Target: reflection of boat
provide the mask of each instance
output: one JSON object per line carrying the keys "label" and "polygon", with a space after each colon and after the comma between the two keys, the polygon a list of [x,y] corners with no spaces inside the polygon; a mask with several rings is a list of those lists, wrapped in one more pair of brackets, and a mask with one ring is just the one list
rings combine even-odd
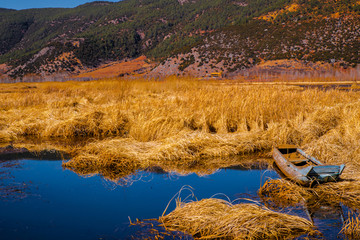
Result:
{"label": "reflection of boat", "polygon": [[314,222],[314,219],[323,220],[328,220],[332,219],[340,221],[341,226],[344,222],[344,217],[342,208],[339,202],[328,202],[325,200],[320,200],[314,201],[314,199],[313,199],[306,201],[305,209],[308,216],[311,221]]}
{"label": "reflection of boat", "polygon": [[325,165],[313,157],[308,155],[300,149],[293,145],[282,145],[275,148],[273,152],[273,157],[277,166],[282,173],[288,178],[302,185],[310,185],[313,183],[320,183],[334,181],[338,180],[338,179],[345,167],[344,163],[343,165]]}
{"label": "reflection of boat", "polygon": [[314,195],[314,197],[305,201],[304,206],[304,210],[307,215],[309,220],[318,228],[318,230],[326,234],[322,236],[324,240],[325,239],[333,239],[341,230],[344,224],[344,213],[342,207],[340,203],[332,200],[331,198],[325,197],[320,199]]}

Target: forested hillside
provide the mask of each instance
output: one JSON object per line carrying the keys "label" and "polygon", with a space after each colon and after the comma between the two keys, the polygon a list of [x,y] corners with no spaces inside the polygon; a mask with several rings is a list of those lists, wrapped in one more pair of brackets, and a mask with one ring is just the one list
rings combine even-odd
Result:
{"label": "forested hillside", "polygon": [[[289,1],[283,0],[252,0],[246,1],[216,0],[212,1],[204,0],[191,1],[163,0],[125,0],[117,3],[103,2],[93,2],[70,9],[35,9],[5,12],[0,15],[0,40],[1,44],[0,53],[0,63],[6,63],[12,66],[11,75],[15,77],[34,72],[38,72],[41,67],[51,62],[53,66],[47,71],[65,70],[70,71],[74,70],[74,64],[81,62],[82,66],[95,66],[105,61],[132,58],[145,54],[154,59],[163,59],[177,52],[185,51],[198,41],[207,33],[224,26],[244,23],[248,19],[258,16],[266,12],[280,8]],[[71,53],[68,59],[61,61],[57,57],[64,53]]]}
{"label": "forested hillside", "polygon": [[317,62],[328,63],[335,67],[347,68],[354,67],[360,63],[360,1],[312,0],[308,1],[302,0],[292,1],[292,2],[281,9],[264,14],[243,24],[228,26],[208,35],[195,47],[187,53],[170,58],[155,69],[156,74],[190,74],[205,75],[212,71],[222,71],[226,74],[249,68],[261,62],[282,59],[295,59],[305,62]]}
{"label": "forested hillside", "polygon": [[[196,50],[201,57],[195,61],[199,64],[223,61],[225,69],[235,72],[238,68],[255,64],[262,59],[294,58],[305,59],[309,61],[340,59],[352,66],[359,62],[359,16],[360,2],[355,0],[338,1],[332,0],[211,0],[125,0],[117,3],[109,2],[93,2],[69,9],[56,8],[44,9],[14,10],[0,9],[0,64],[5,63],[9,66],[7,74],[13,77],[20,77],[29,73],[52,73],[62,71],[75,72],[85,68],[95,67],[105,62],[135,58],[144,54],[153,61],[163,61],[180,53],[189,53]],[[182,71],[195,62],[188,61],[179,66],[178,71]]]}

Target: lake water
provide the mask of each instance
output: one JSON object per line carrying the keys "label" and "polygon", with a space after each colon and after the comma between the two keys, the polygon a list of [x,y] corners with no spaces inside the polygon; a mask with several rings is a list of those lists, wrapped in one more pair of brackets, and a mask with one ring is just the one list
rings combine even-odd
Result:
{"label": "lake water", "polygon": [[[62,161],[30,160],[0,161],[0,239],[78,239],[139,239],[151,236],[150,226],[129,226],[130,220],[158,218],[163,212],[171,198],[184,186],[191,186],[197,199],[208,198],[218,194],[216,197],[225,198],[222,194],[226,195],[230,200],[244,197],[257,199],[257,191],[267,177],[278,178],[277,172],[259,169],[245,170],[241,168],[221,169],[210,175],[200,176],[193,174],[182,176],[172,173],[162,173],[140,172],[133,177],[134,182],[125,186],[119,186],[97,175],[89,177],[82,177],[69,170],[62,169]],[[334,223],[329,221],[323,222],[315,220],[323,230],[326,236],[332,236],[339,232],[339,226],[334,227]],[[181,195],[185,197],[191,193],[185,189]],[[174,200],[170,205],[169,211],[174,210]],[[178,238],[191,239],[188,237],[179,235]],[[297,213],[295,214],[304,215],[301,211]]]}

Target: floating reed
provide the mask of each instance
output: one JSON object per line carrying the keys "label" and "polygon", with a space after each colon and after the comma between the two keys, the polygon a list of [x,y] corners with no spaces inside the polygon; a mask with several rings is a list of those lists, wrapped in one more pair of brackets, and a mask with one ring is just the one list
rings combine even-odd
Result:
{"label": "floating reed", "polygon": [[177,202],[177,206],[175,210],[170,213],[159,218],[159,222],[169,231],[181,231],[191,235],[198,239],[287,239],[306,234],[315,234],[314,226],[311,222],[303,218],[282,213],[272,211],[265,207],[254,204],[232,204],[224,200],[211,198],[187,203],[181,202]]}
{"label": "floating reed", "polygon": [[360,181],[358,180],[347,180],[349,181],[344,181],[336,183],[331,183],[318,186],[315,190],[316,190],[317,194],[322,195],[329,199],[331,199],[331,201],[341,202],[349,207],[353,208],[354,209],[360,209]]}

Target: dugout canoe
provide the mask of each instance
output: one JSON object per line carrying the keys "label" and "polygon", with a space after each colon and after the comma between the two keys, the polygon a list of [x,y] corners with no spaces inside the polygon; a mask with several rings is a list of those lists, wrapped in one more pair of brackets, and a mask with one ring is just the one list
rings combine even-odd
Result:
{"label": "dugout canoe", "polygon": [[315,158],[307,154],[296,146],[294,145],[281,145],[274,148],[273,153],[274,162],[283,175],[287,178],[302,185],[307,186],[314,184],[320,183],[337,181],[346,166],[344,164],[340,165],[325,165],[321,162]]}

